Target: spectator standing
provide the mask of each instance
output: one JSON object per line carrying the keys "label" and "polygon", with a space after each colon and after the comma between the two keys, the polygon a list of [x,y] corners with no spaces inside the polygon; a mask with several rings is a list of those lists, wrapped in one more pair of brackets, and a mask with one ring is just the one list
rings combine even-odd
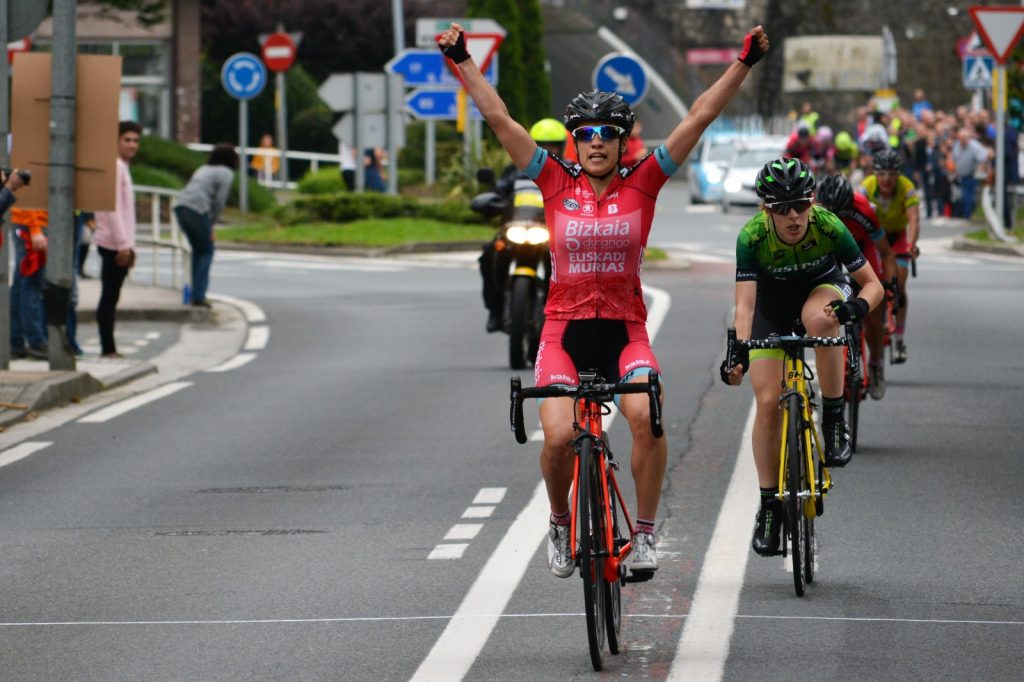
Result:
{"label": "spectator standing", "polygon": [[195,171],[179,196],[174,211],[180,225],[189,240],[192,249],[191,266],[191,306],[211,307],[206,297],[209,281],[209,274],[214,254],[214,224],[226,205],[238,163],[238,155],[230,143],[218,143],[212,150],[206,163]]}
{"label": "spectator standing", "polygon": [[99,212],[95,213],[96,225],[94,240],[101,259],[101,293],[96,315],[101,345],[101,355],[105,358],[121,357],[117,352],[114,336],[116,308],[124,281],[135,260],[135,232],[136,224],[134,191],[128,164],[137,152],[142,128],[137,122],[123,121],[119,124],[118,137],[118,158],[116,164],[116,197],[115,210],[110,212]]}
{"label": "spectator standing", "polygon": [[913,91],[913,97],[912,112],[915,119],[921,122],[923,112],[927,111],[931,112],[935,111],[933,105],[926,99],[924,89],[918,88]]}
{"label": "spectator standing", "polygon": [[642,125],[639,119],[637,119],[627,141],[625,153],[622,156],[621,164],[626,167],[630,167],[642,159],[648,152],[647,146],[642,138]]}
{"label": "spectator standing", "polygon": [[368,148],[364,150],[365,182],[364,188],[367,191],[386,192],[386,187],[382,174],[382,165],[383,151],[379,148]]}
{"label": "spectator standing", "polygon": [[354,149],[343,141],[339,141],[339,155],[341,176],[346,187],[350,192],[355,190],[356,170],[357,169]]}
{"label": "spectator standing", "polygon": [[252,151],[252,159],[250,163],[250,168],[260,184],[267,186],[279,175],[281,161],[280,152],[275,146],[273,136],[268,133],[262,136],[259,147]]}
{"label": "spectator standing", "polygon": [[973,137],[971,128],[965,125],[959,129],[956,140],[953,144],[950,152],[952,164],[954,168],[954,180],[960,185],[960,216],[966,219],[970,219],[974,212],[976,204],[977,179],[976,175],[981,167],[985,164],[988,158],[988,154],[983,145]]}
{"label": "spectator standing", "polygon": [[48,359],[48,336],[42,290],[45,279],[45,262],[48,244],[45,232],[48,222],[47,210],[13,209],[11,213],[11,221],[14,226],[12,233],[14,238],[15,264],[10,293],[10,344],[12,358]]}
{"label": "spectator standing", "polygon": [[[14,169],[8,177],[0,176],[0,182],[4,183],[0,191],[0,217],[16,202],[15,192],[25,184],[24,179],[19,169]],[[11,318],[10,322],[12,343],[11,348],[13,357],[27,357],[27,351],[23,334],[18,344],[15,344],[15,325],[20,323],[20,311],[16,312],[14,286],[12,285],[10,296],[10,308]],[[42,303],[40,290],[39,299],[39,309],[34,321],[42,322]],[[19,267],[16,266],[14,275],[15,284],[19,279]],[[2,219],[0,219],[0,241],[3,237],[2,226]],[[20,244],[21,240],[16,238],[16,242]],[[46,337],[42,336],[44,346]],[[15,264],[20,265],[20,258]]]}

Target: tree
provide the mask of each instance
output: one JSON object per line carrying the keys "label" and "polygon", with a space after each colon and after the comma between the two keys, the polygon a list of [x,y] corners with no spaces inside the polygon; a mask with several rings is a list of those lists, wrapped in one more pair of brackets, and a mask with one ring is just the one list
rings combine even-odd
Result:
{"label": "tree", "polygon": [[539,0],[518,0],[520,15],[520,34],[522,38],[522,61],[524,85],[531,95],[526,98],[524,123],[531,125],[538,120],[552,115],[550,78],[547,67],[547,58],[543,42],[544,26]]}
{"label": "tree", "polygon": [[521,31],[521,16],[519,12],[518,0],[471,0],[467,12],[470,17],[493,19],[505,29],[506,36],[499,50],[499,74],[498,91],[513,119],[529,126],[528,115],[526,109],[526,92],[524,74]]}
{"label": "tree", "polygon": [[138,20],[141,25],[148,27],[163,22],[167,17],[167,10],[168,0],[98,0],[99,4],[108,6],[113,9],[136,11],[138,15]]}

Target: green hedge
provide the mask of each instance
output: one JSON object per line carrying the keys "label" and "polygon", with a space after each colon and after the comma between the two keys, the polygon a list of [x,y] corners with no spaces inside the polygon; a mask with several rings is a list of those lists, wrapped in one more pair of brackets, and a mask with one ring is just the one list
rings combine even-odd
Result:
{"label": "green hedge", "polygon": [[423,202],[411,197],[399,196],[377,193],[343,193],[301,196],[294,201],[295,212],[289,219],[290,224],[320,221],[342,223],[371,218],[412,217],[471,224],[484,222],[480,216],[469,209],[464,201],[446,201],[438,203]]}
{"label": "green hedge", "polygon": [[141,185],[172,189],[182,189],[185,183],[177,174],[160,168],[134,163],[131,167],[131,173],[133,185],[137,186]]}
{"label": "green hedge", "polygon": [[313,195],[338,193],[346,190],[338,167],[321,168],[316,172],[308,172],[297,182],[297,188],[300,193]]}
{"label": "green hedge", "polygon": [[142,136],[138,151],[133,161],[133,166],[138,165],[148,166],[172,173],[185,182],[197,168],[205,162],[207,154],[192,150],[174,141],[154,136]]}

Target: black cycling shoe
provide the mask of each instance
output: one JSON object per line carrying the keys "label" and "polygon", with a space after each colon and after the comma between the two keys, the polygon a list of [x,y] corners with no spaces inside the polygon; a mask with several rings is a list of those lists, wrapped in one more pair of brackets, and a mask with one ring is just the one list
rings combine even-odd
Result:
{"label": "black cycling shoe", "polygon": [[894,351],[893,364],[904,364],[907,360],[907,350],[905,342],[900,340],[896,341]]}
{"label": "black cycling shoe", "polygon": [[501,316],[494,314],[489,314],[486,324],[486,329],[487,333],[493,333],[499,331],[501,328]]}
{"label": "black cycling shoe", "polygon": [[752,542],[752,547],[756,553],[762,556],[775,556],[780,554],[780,542],[784,511],[782,501],[775,499],[762,503],[756,518],[756,524]]}
{"label": "black cycling shoe", "polygon": [[825,466],[842,468],[851,461],[853,453],[845,421],[840,419],[830,423],[823,424],[823,435],[825,443]]}

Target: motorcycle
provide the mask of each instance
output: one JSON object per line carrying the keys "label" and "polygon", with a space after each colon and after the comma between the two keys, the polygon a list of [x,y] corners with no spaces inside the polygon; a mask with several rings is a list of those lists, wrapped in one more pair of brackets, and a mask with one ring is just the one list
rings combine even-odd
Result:
{"label": "motorcycle", "polygon": [[538,349],[548,291],[550,270],[549,236],[544,217],[543,197],[535,183],[524,177],[518,177],[500,190],[496,185],[493,170],[484,168],[478,171],[477,179],[481,184],[495,186],[494,190],[479,194],[471,201],[471,209],[487,218],[502,216],[500,231],[494,242],[496,270],[495,278],[500,285],[503,279],[502,329],[509,335],[509,363],[512,369],[523,369],[532,365]]}

